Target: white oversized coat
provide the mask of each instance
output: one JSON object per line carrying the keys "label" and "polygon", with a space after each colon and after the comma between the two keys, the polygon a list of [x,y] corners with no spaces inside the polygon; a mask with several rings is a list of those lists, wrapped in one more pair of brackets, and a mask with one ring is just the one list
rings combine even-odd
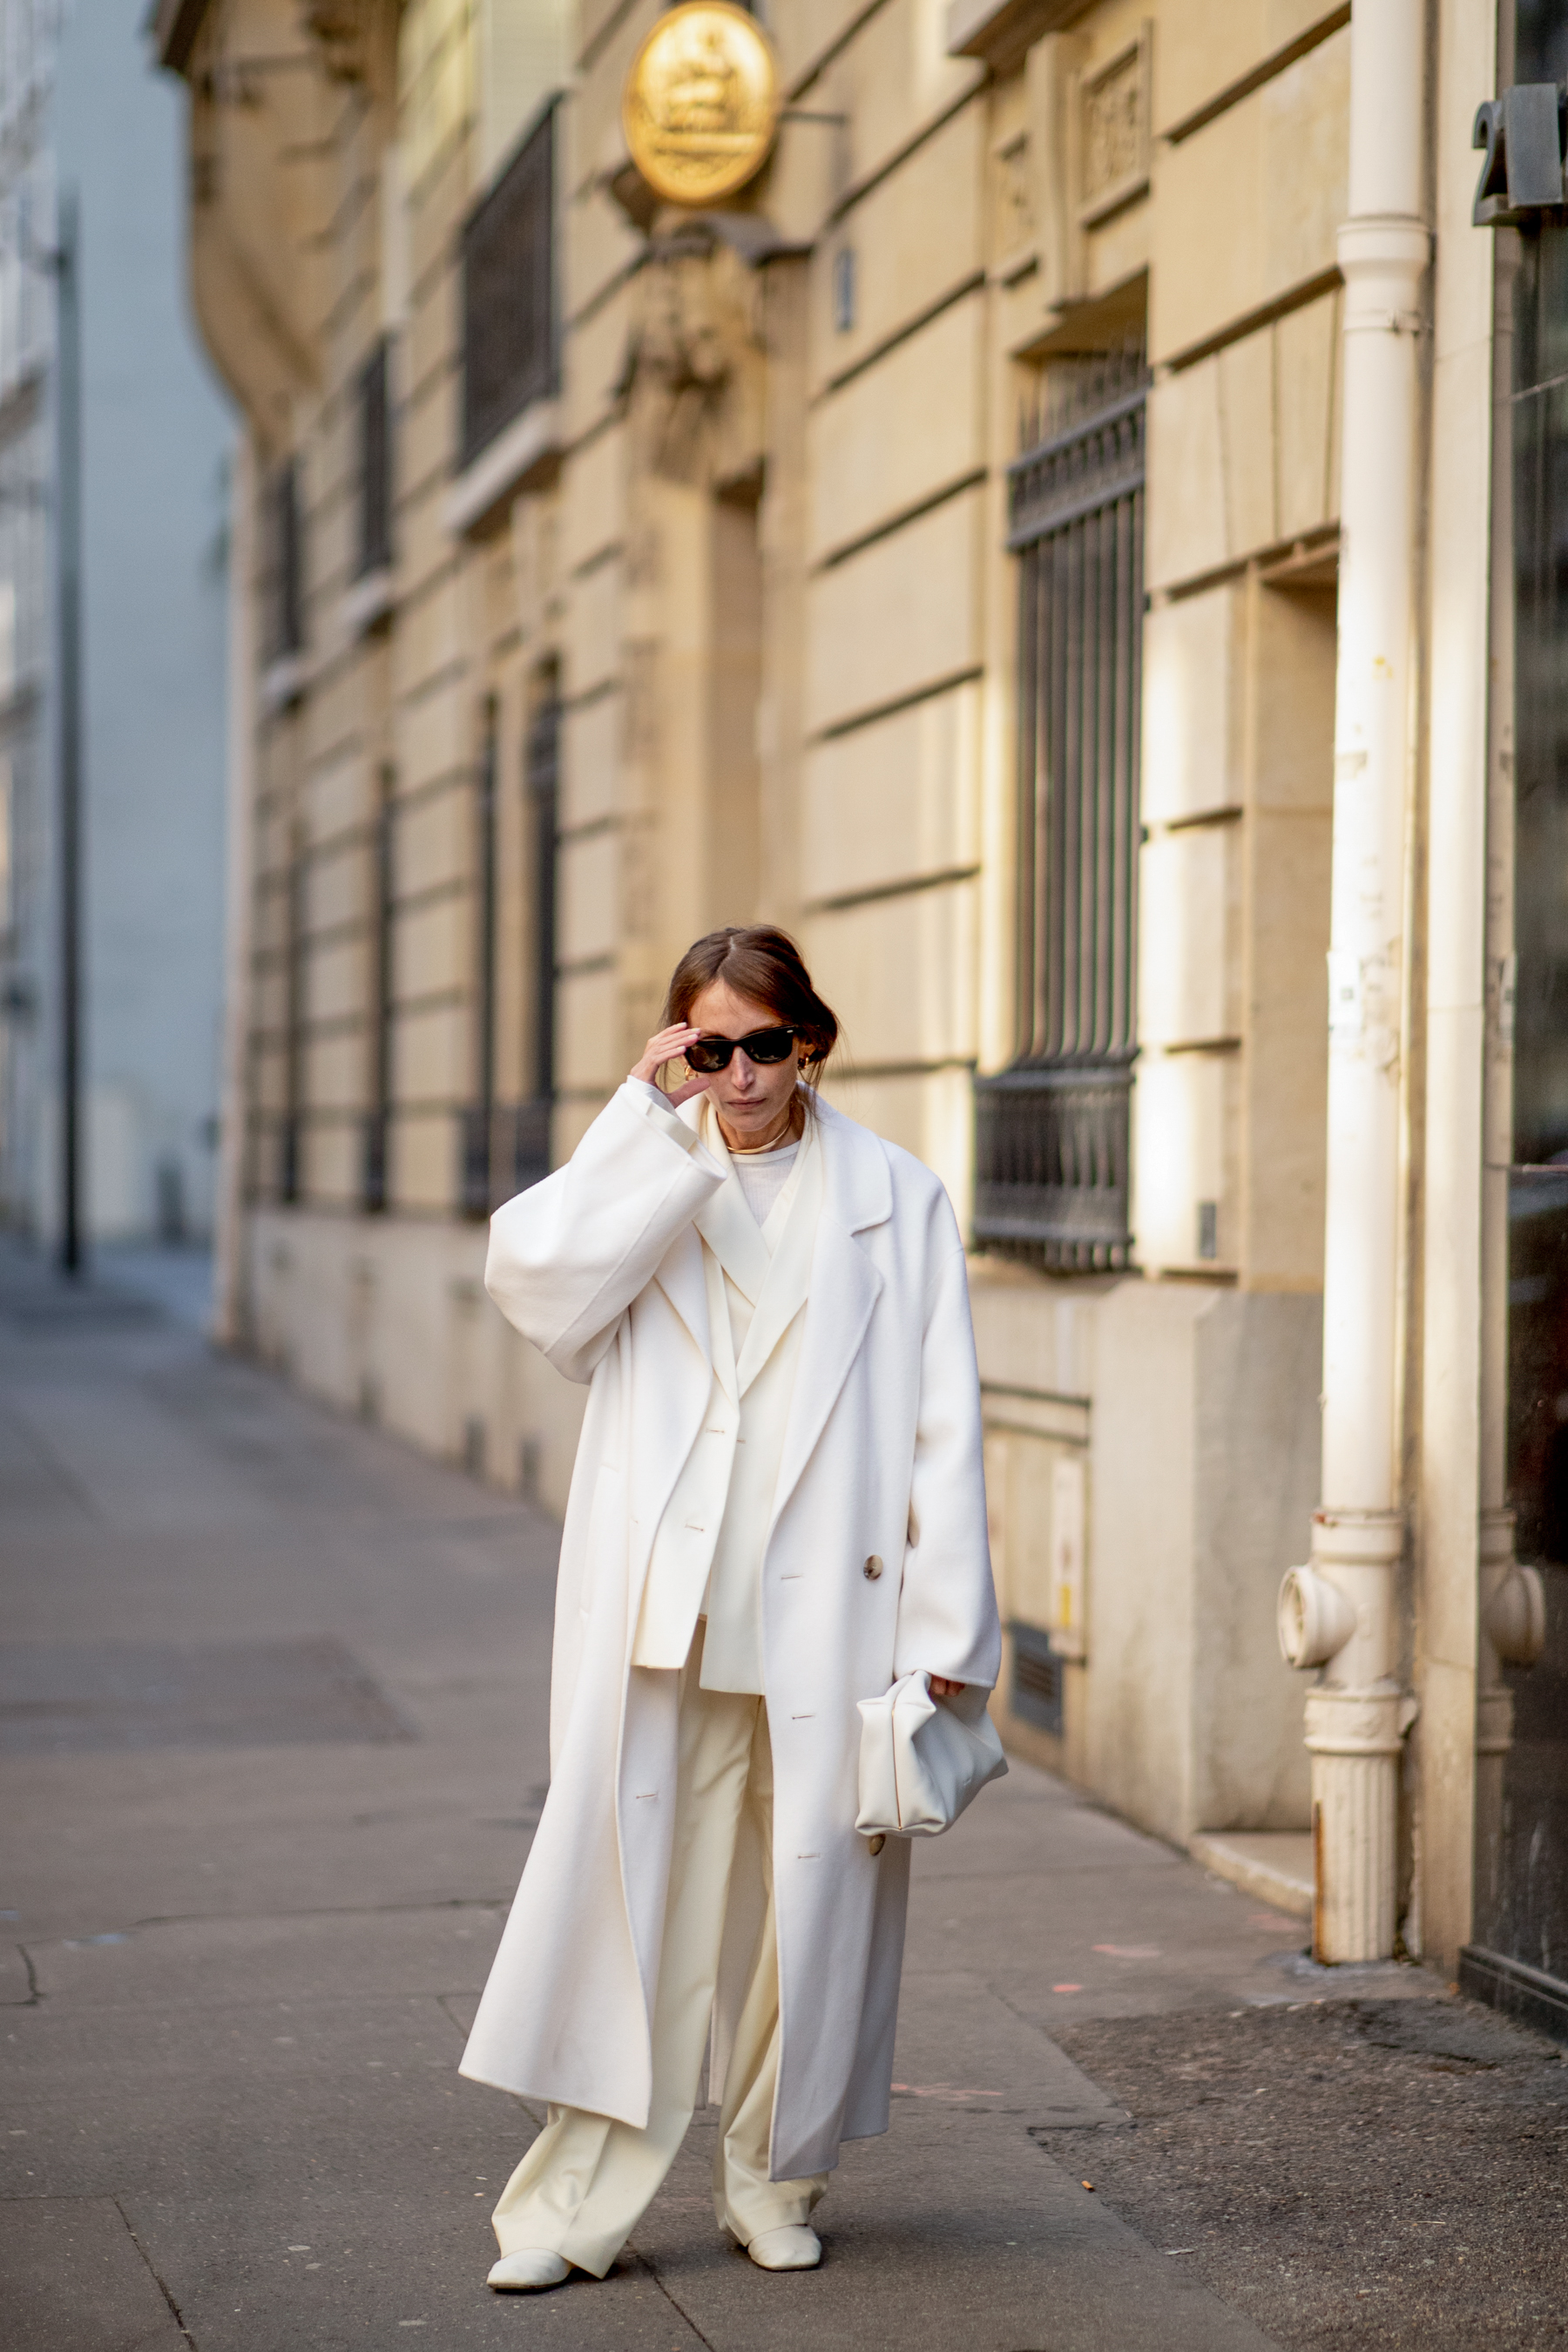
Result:
{"label": "white oversized coat", "polygon": [[[774,1772],[773,1859],[782,2041],[770,2169],[781,2179],[832,2168],[842,2139],[886,2130],[910,1863],[908,1843],[891,1838],[879,1857],[855,1832],[860,1700],[914,1668],[990,1687],[1000,1670],[1000,1636],[987,1549],[978,1382],[961,1237],[943,1186],[920,1160],[822,1105],[823,1197],[782,1465],[762,1566],[763,1658]],[[678,1675],[629,1665],[648,1554],[668,1496],[702,1424],[711,1384],[702,1245],[693,1222],[724,1180],[720,1163],[698,1143],[684,1149],[627,1084],[610,1100],[566,1165],[495,1213],[485,1281],[500,1308],[568,1378],[592,1383],[562,1539],[552,1664],[551,1790],[464,2057],[463,2074],[510,2091],[646,2125],[651,2078],[650,2023],[661,1943],[676,1783]],[[715,2068],[720,2076],[762,1910],[762,1873],[742,1842],[732,1881],[715,2017]],[[695,1129],[700,1097],[678,1114]]]}

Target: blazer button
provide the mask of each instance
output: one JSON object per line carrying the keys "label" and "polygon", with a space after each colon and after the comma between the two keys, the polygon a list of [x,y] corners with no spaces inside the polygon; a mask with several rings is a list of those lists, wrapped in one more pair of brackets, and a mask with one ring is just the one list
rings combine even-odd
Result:
{"label": "blazer button", "polygon": [[879,1556],[873,1554],[866,1559],[863,1572],[867,1580],[875,1580],[880,1578],[883,1572],[883,1561]]}
{"label": "blazer button", "polygon": [[885,1833],[877,1833],[868,1840],[868,1853],[873,1857],[879,1856],[887,1843]]}

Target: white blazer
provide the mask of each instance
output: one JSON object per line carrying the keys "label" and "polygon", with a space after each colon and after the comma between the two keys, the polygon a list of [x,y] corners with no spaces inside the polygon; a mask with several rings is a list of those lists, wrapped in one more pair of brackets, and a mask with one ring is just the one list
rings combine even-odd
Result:
{"label": "white blazer", "polygon": [[[896,1838],[875,1858],[856,1832],[858,1702],[915,1668],[990,1687],[1000,1670],[1000,1635],[987,1549],[978,1383],[962,1244],[946,1192],[922,1162],[820,1105],[823,1194],[783,1457],[763,1559],[762,1649],[774,1767],[773,1870],[780,1970],[781,2054],[770,2169],[780,2179],[832,2168],[842,2140],[887,2128],[910,1847]],[[496,1303],[566,1377],[592,1383],[561,1546],[552,1674],[551,1790],[462,2063],[463,2074],[509,2091],[647,2124],[651,2073],[650,2025],[662,1932],[676,1780],[677,1674],[630,1666],[630,1651],[655,1533],[703,1423],[715,1380],[699,1218],[723,1176],[696,1135],[700,1097],[681,1107],[679,1139],[663,1110],[628,1083],[607,1104],[568,1164],[495,1213],[486,1279]],[[733,1876],[715,2021],[716,2097],[763,1899],[759,1857],[742,1849]]]}
{"label": "white blazer", "polygon": [[[704,1246],[713,1387],[699,1436],[668,1502],[651,1550],[632,1654],[633,1665],[679,1669],[686,1661],[700,1609],[707,1612],[701,1680],[709,1689],[763,1692],[760,1555],[767,1538],[787,1431],[822,1195],[820,1138],[815,1124],[803,1139],[767,1224],[759,1227],[711,1114],[705,1106],[698,1131],[726,1179],[693,1221]],[[683,1146],[688,1131],[674,1110],[656,1106]]]}

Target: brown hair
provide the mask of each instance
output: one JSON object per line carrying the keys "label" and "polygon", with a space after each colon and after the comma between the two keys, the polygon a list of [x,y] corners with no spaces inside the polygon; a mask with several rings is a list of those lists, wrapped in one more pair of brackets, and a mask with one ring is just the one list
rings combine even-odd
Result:
{"label": "brown hair", "polygon": [[760,1003],[797,1033],[803,1078],[814,1087],[840,1033],[837,1018],[815,989],[796,943],[782,929],[767,925],[721,929],[694,942],[679,961],[669,983],[663,1018],[666,1025],[688,1021],[695,1000],[708,986],[721,980],[738,993]]}

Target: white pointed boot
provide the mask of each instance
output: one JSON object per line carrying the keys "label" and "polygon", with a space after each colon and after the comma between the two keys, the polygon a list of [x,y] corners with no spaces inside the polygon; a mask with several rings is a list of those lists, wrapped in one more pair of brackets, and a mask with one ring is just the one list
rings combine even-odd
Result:
{"label": "white pointed boot", "polygon": [[567,2279],[572,2265],[560,2254],[542,2249],[526,2248],[499,2259],[488,2274],[487,2284],[493,2289],[503,2291],[540,2291],[558,2285]]}
{"label": "white pointed boot", "polygon": [[816,2232],[805,2224],[781,2225],[759,2233],[747,2244],[746,2251],[751,2260],[760,2267],[771,2271],[805,2270],[819,2264],[823,2247]]}

